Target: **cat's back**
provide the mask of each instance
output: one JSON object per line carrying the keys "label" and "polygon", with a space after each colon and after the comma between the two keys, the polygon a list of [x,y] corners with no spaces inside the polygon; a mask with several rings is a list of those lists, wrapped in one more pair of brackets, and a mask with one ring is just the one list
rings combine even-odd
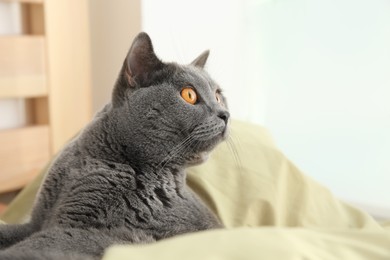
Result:
{"label": "cat's back", "polygon": [[88,172],[95,169],[90,169],[93,164],[91,156],[89,153],[88,144],[89,138],[88,138],[97,126],[101,125],[104,118],[106,116],[110,106],[108,105],[95,115],[93,120],[86,126],[64,146],[55,158],[50,166],[43,185],[49,187],[59,185],[66,186],[66,181],[77,179],[82,176],[88,174]]}
{"label": "cat's back", "polygon": [[[96,126],[101,125],[107,109],[105,108],[95,116],[94,120],[89,124],[77,135],[70,140],[58,154],[49,167],[49,168],[39,192],[38,199],[33,212],[33,218],[36,214],[45,221],[44,226],[48,226],[59,213],[59,209],[64,205],[65,201],[71,198],[78,198],[80,203],[83,199],[83,191],[90,190],[95,187],[96,191],[103,191],[103,187],[110,188],[110,185],[103,185],[103,176],[109,176],[118,171],[111,167],[111,164],[104,163],[100,160],[92,157],[88,148],[88,137]],[[105,178],[106,182],[109,180]]]}

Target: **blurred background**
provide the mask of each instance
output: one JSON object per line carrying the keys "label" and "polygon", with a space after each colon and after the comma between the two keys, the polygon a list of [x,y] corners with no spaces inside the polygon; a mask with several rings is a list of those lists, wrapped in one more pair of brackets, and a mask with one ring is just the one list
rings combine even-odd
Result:
{"label": "blurred background", "polygon": [[263,125],[269,130],[280,149],[307,174],[332,190],[336,196],[366,210],[377,218],[390,218],[390,0],[212,0],[164,0],[71,0],[65,1],[43,0],[0,0],[0,186],[1,200],[5,205],[18,190],[28,183],[65,142],[90,120],[93,115],[109,101],[112,87],[133,38],[139,31],[146,31],[152,38],[157,55],[163,60],[188,63],[205,49],[210,49],[211,53],[207,66],[209,72],[224,89],[234,118]]}

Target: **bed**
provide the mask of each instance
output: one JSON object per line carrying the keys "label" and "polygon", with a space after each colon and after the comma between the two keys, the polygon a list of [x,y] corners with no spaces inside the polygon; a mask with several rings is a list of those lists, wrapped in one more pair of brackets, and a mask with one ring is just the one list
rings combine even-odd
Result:
{"label": "bed", "polygon": [[[335,198],[329,190],[305,175],[277,149],[267,131],[262,127],[238,121],[232,121],[232,141],[234,148],[227,142],[219,146],[206,164],[189,169],[188,183],[219,217],[226,227],[225,229],[187,234],[147,245],[118,245],[110,247],[104,255],[104,260],[119,259],[170,259],[315,259],[390,259],[390,222],[379,223],[366,213],[351,206]],[[7,223],[20,223],[27,219],[36,193],[46,170],[43,170],[41,175],[21,192],[0,218]]]}

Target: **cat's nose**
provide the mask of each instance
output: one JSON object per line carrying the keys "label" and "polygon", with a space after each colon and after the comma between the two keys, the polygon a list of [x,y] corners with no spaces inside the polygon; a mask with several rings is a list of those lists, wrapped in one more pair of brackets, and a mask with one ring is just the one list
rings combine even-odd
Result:
{"label": "cat's nose", "polygon": [[218,113],[218,117],[222,119],[222,121],[223,119],[226,125],[230,116],[230,113],[227,111],[219,111]]}

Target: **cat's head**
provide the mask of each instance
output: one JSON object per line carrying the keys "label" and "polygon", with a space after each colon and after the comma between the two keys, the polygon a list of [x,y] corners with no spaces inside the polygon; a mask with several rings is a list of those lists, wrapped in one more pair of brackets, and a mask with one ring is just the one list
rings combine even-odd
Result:
{"label": "cat's head", "polygon": [[220,87],[210,77],[204,69],[209,53],[205,51],[189,65],[180,65],[176,63],[164,63],[155,55],[151,41],[147,33],[140,33],[134,40],[125,60],[119,77],[114,89],[112,99],[112,106],[115,120],[116,136],[124,148],[129,159],[135,164],[149,163],[153,162],[157,165],[170,163],[180,165],[193,165],[203,162],[213,148],[227,137],[228,130],[229,114],[225,98]]}

